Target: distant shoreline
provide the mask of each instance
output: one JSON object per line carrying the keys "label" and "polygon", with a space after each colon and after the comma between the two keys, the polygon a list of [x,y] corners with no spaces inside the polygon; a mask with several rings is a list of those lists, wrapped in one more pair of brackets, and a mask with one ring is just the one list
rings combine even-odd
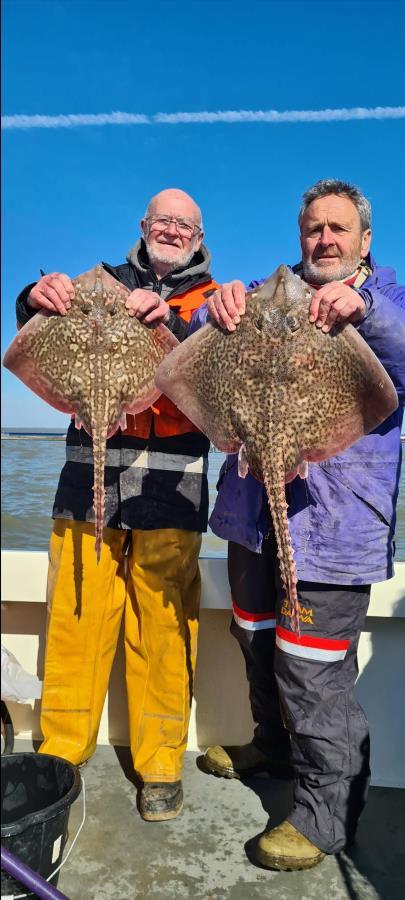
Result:
{"label": "distant shoreline", "polygon": [[61,441],[65,440],[66,434],[61,435],[51,434],[34,434],[30,433],[22,434],[5,434],[1,433],[1,440],[48,440]]}
{"label": "distant shoreline", "polygon": [[60,429],[53,429],[49,430],[43,429],[5,428],[1,428],[1,440],[58,440],[60,441],[66,439],[66,430]]}

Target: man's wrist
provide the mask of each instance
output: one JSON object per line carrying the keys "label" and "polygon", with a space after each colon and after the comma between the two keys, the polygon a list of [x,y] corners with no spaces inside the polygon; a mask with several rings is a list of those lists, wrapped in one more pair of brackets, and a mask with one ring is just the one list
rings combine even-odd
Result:
{"label": "man's wrist", "polygon": [[33,308],[28,304],[27,299],[29,294],[37,282],[34,282],[25,287],[20,293],[16,302],[16,310],[17,320],[20,326],[25,324],[36,314],[36,309]]}

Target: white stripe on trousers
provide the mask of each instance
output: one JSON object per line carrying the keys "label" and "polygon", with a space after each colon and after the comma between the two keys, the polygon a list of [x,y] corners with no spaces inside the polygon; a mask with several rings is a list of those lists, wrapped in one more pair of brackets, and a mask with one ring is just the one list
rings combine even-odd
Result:
{"label": "white stripe on trousers", "polygon": [[242,628],[249,630],[253,630],[274,629],[276,626],[276,619],[266,619],[257,621],[247,620],[240,617],[234,612],[233,615],[235,622]]}
{"label": "white stripe on trousers", "polygon": [[[117,449],[107,448],[105,463],[107,467],[140,468],[147,470],[181,471],[187,474],[205,474],[208,469],[208,461],[206,457],[195,457],[186,455],[165,453],[154,451],[127,448]],[[66,446],[66,461],[92,465],[94,461],[92,448],[88,447],[78,447]]]}

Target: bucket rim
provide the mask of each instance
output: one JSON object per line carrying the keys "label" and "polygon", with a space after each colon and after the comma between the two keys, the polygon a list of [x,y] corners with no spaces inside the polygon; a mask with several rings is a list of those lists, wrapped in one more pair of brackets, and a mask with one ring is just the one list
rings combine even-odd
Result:
{"label": "bucket rim", "polygon": [[22,758],[37,758],[46,759],[59,762],[64,764],[72,771],[73,777],[73,783],[65,795],[54,803],[37,812],[27,814],[16,821],[6,825],[1,823],[1,838],[7,838],[21,833],[31,826],[42,823],[56,817],[59,813],[67,807],[70,807],[80,794],[82,786],[81,777],[78,767],[67,760],[59,756],[48,754],[39,754],[35,752],[23,752],[19,753],[2,754],[1,758],[1,766],[3,769],[3,760],[6,762],[11,759],[15,761]]}

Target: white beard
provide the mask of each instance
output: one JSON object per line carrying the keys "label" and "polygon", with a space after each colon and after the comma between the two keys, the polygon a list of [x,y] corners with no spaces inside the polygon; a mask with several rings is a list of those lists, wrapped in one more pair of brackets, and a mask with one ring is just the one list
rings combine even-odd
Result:
{"label": "white beard", "polygon": [[195,239],[192,242],[192,246],[187,251],[183,251],[174,258],[174,257],[163,249],[160,251],[156,249],[156,244],[152,249],[147,238],[145,242],[149,260],[152,267],[156,263],[161,264],[170,265],[170,271],[174,271],[178,268],[185,268],[191,260],[194,254]]}
{"label": "white beard", "polygon": [[323,266],[311,261],[302,261],[304,279],[308,283],[315,285],[322,285],[334,281],[342,281],[351,276],[357,269],[361,261],[361,252],[357,248],[350,256],[336,262],[333,268],[333,271]]}

